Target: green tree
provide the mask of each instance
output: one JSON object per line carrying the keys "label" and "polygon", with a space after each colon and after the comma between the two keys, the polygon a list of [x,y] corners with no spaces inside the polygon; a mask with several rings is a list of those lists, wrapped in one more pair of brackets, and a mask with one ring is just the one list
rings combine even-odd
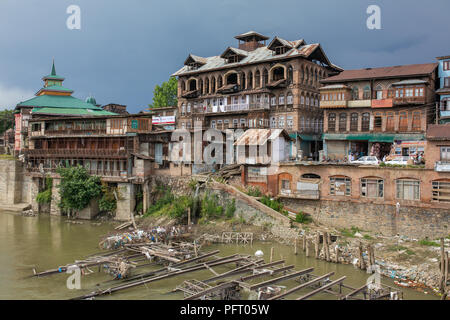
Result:
{"label": "green tree", "polygon": [[178,82],[175,77],[171,77],[168,81],[164,82],[160,85],[156,85],[153,92],[153,100],[152,104],[148,104],[150,108],[155,108],[171,106],[177,106],[177,90]]}
{"label": "green tree", "polygon": [[13,127],[14,125],[14,111],[12,110],[3,110],[1,111],[0,112],[0,134],[4,133],[7,130]]}
{"label": "green tree", "polygon": [[57,171],[61,177],[61,181],[59,187],[61,201],[60,203],[60,207],[67,212],[78,211],[87,207],[92,199],[98,198],[102,192],[100,178],[96,176],[90,176],[85,168],[79,165],[75,167],[61,168]]}

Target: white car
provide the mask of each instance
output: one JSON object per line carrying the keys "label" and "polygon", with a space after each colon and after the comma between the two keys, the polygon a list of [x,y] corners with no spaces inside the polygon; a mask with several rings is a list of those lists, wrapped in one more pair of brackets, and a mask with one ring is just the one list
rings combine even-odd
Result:
{"label": "white car", "polygon": [[379,163],[379,161],[377,157],[373,156],[363,156],[357,160],[351,161],[351,163],[358,164],[374,165],[378,165]]}
{"label": "white car", "polygon": [[400,156],[396,157],[392,160],[386,161],[385,164],[396,165],[407,165],[408,163],[409,157],[405,156]]}

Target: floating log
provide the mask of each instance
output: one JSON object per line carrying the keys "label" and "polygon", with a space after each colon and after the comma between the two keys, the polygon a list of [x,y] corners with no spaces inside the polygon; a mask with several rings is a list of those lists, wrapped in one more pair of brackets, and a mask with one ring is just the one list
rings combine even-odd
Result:
{"label": "floating log", "polygon": [[343,276],[337,280],[333,281],[328,284],[323,286],[296,299],[297,300],[304,300],[309,298],[333,286],[342,282],[346,279],[346,276]]}
{"label": "floating log", "polygon": [[279,282],[297,277],[311,272],[315,269],[313,268],[309,268],[299,271],[295,272],[276,278],[272,279],[256,284],[249,286],[249,290],[254,290]]}
{"label": "floating log", "polygon": [[271,297],[268,299],[266,300],[276,300],[280,299],[297,291],[301,289],[312,285],[322,280],[334,275],[334,272],[330,272],[330,273],[323,275],[312,280],[295,287],[288,290],[283,293],[276,296]]}

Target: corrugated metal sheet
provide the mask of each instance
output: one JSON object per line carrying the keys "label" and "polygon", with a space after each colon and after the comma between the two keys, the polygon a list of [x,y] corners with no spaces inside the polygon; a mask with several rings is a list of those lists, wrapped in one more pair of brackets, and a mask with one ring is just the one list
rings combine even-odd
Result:
{"label": "corrugated metal sheet", "polygon": [[418,64],[398,66],[377,68],[371,68],[352,70],[345,70],[341,73],[339,75],[328,78],[322,81],[323,84],[329,83],[333,83],[345,81],[350,81],[368,79],[391,77],[402,77],[409,76],[426,75],[430,74],[437,68],[438,64],[436,63],[432,63],[430,64]]}

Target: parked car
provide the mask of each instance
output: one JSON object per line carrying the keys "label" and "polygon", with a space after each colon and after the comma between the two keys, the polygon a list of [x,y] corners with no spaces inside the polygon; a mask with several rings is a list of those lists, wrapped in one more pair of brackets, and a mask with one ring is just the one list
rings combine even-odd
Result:
{"label": "parked car", "polygon": [[407,165],[408,163],[409,157],[407,156],[398,156],[391,160],[385,162],[385,164],[396,165]]}
{"label": "parked car", "polygon": [[373,156],[363,156],[357,160],[351,161],[351,163],[358,164],[374,165],[378,165],[379,163],[379,161],[377,157]]}

